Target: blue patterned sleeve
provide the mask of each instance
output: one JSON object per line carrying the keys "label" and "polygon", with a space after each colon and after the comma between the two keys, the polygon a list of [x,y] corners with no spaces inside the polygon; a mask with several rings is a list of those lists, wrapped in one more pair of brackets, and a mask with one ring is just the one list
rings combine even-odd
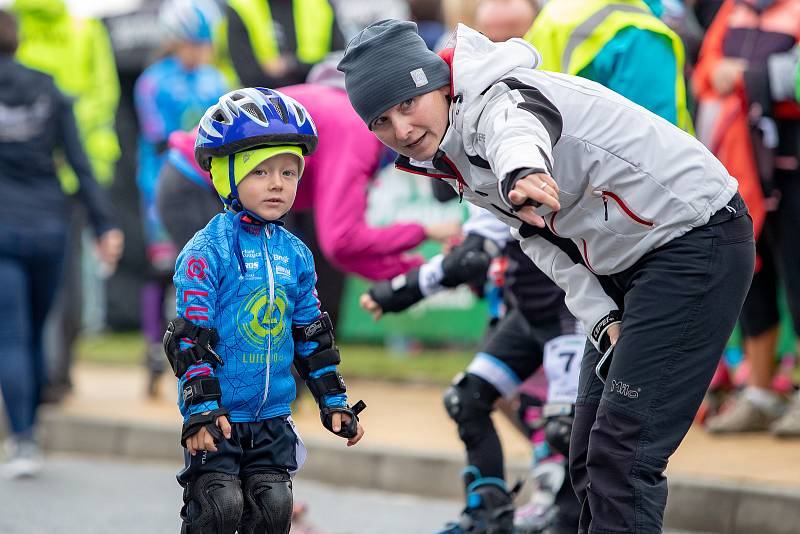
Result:
{"label": "blue patterned sleeve", "polygon": [[[313,257],[310,251],[306,246],[302,245],[301,253],[302,257],[302,268],[298,276],[298,295],[292,319],[292,325],[308,325],[321,316],[320,305],[316,288],[317,275],[315,270]],[[338,395],[327,395],[323,397],[324,406],[339,407],[347,405],[347,397],[345,393]],[[316,342],[296,342],[295,351],[299,357],[308,357],[316,347]],[[336,370],[336,366],[331,365],[311,373],[311,378],[316,378],[322,375]]]}
{"label": "blue patterned sleeve", "polygon": [[[198,325],[209,328],[215,328],[215,309],[218,281],[218,257],[213,248],[213,241],[208,239],[202,232],[196,235],[182,251],[177,261],[173,281],[176,288],[176,304],[178,316]],[[207,362],[190,366],[178,383],[178,404],[185,421],[191,415],[219,408],[217,400],[189,406],[185,405],[183,398],[183,389],[187,380],[201,376],[214,376],[214,369]],[[189,340],[181,340],[181,345],[184,349],[191,345]]]}

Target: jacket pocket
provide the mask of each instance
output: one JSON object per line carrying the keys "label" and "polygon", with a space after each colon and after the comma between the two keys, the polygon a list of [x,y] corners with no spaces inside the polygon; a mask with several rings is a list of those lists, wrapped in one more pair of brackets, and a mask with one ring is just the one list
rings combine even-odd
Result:
{"label": "jacket pocket", "polygon": [[641,215],[627,203],[619,194],[606,190],[597,190],[592,193],[603,202],[602,211],[602,220],[605,227],[609,230],[620,235],[634,235],[643,233],[652,229],[656,225],[653,221]]}

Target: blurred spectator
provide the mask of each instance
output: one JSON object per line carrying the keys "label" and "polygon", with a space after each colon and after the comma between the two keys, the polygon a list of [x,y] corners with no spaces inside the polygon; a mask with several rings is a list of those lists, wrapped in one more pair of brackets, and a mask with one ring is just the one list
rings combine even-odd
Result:
{"label": "blurred spectator", "polygon": [[157,178],[163,162],[169,136],[173,131],[189,129],[196,126],[206,109],[215,103],[220,96],[226,92],[226,85],[221,73],[209,64],[213,56],[211,41],[212,28],[219,21],[221,14],[214,0],[169,0],[163,4],[159,13],[159,23],[164,34],[164,57],[147,68],[138,79],[135,89],[135,103],[141,129],[137,182],[140,189],[147,255],[151,278],[142,288],[142,329],[149,346],[147,361],[151,372],[150,393],[155,394],[156,379],[166,366],[161,343],[166,322],[163,311],[166,292],[170,286],[176,255],[176,249],[159,219],[156,204]]}
{"label": "blurred spectator", "polygon": [[686,103],[686,89],[683,75],[684,49],[680,37],[659,19],[661,3],[657,0],[647,3],[640,0],[631,0],[622,4],[608,0],[554,0],[545,5],[525,38],[541,52],[543,60],[540,68],[584,77],[602,84],[666,119],[688,132],[694,131]]}
{"label": "blurred spectator", "polygon": [[514,37],[523,37],[531,27],[538,12],[538,8],[533,0],[483,0],[478,4],[475,17],[475,27],[492,41],[501,42]]}
{"label": "blurred spectator", "polygon": [[[121,153],[114,128],[119,94],[119,87],[114,59],[106,30],[100,21],[70,15],[63,0],[15,0],[12,9],[19,21],[20,45],[15,56],[20,63],[51,75],[59,89],[74,99],[74,108],[79,132],[97,180],[106,187],[113,181],[115,164]],[[85,321],[95,330],[102,328],[104,311],[104,276],[109,274],[108,266],[98,266],[88,249],[82,251],[82,235],[86,217],[79,204],[74,203],[73,213],[69,219],[68,247],[65,262],[65,282],[56,298],[46,330],[45,341],[50,376],[44,398],[51,401],[60,399],[71,387],[69,372],[73,358],[73,345]],[[58,156],[59,177],[66,192],[75,193],[79,183],[71,168],[63,163],[63,156]]]}
{"label": "blurred spectator", "polygon": [[[12,9],[19,22],[20,45],[16,55],[17,60],[22,64],[51,75],[59,89],[75,99],[74,108],[79,130],[97,180],[104,185],[109,185],[114,176],[114,166],[120,154],[114,123],[119,99],[119,86],[114,59],[107,31],[99,20],[75,17],[69,14],[64,0],[15,0]],[[67,191],[71,193],[78,187],[74,177],[66,166],[61,176]]]}
{"label": "blurred spectator", "polygon": [[313,65],[324,59],[329,52],[344,49],[345,42],[332,7],[328,0],[229,0],[225,10],[225,18],[213,34],[218,64],[232,86],[260,87],[275,87],[304,82]]}
{"label": "blurred spectator", "polygon": [[352,37],[365,27],[380,20],[389,18],[401,20],[409,19],[411,15],[408,2],[404,0],[332,0],[332,4],[335,10],[339,26],[344,36],[344,43],[348,42]]}
{"label": "blurred spectator", "polygon": [[692,6],[696,19],[702,28],[707,31],[711,25],[724,2],[724,0],[695,0],[692,2],[687,2],[687,5]]}
{"label": "blurred spectator", "polygon": [[442,7],[445,24],[448,32],[452,32],[456,27],[458,23],[462,23],[471,27],[475,26],[475,20],[476,8],[481,0],[442,0]]}
{"label": "blurred spectator", "polygon": [[705,31],[705,28],[699,23],[695,12],[692,8],[692,2],[688,3],[682,0],[662,0],[663,8],[663,12],[660,18],[682,38],[686,51],[686,64],[692,67],[696,61]]}
{"label": "blurred spectator", "polygon": [[73,114],[70,99],[57,89],[51,77],[23,66],[13,60],[17,43],[16,25],[10,14],[0,10],[0,195],[4,200],[0,218],[0,332],[0,387],[10,424],[10,436],[6,444],[7,459],[2,472],[9,477],[32,476],[41,469],[41,458],[34,436],[37,409],[45,377],[42,338],[44,322],[60,283],[66,248],[68,223],[71,208],[57,177],[54,150],[60,146],[79,182],[78,194],[88,210],[98,241],[101,260],[113,265],[121,253],[123,238],[111,221],[111,207],[94,179],[91,167],[83,150]]}
{"label": "blurred spectator", "polygon": [[439,41],[445,33],[446,29],[443,23],[443,17],[441,0],[411,0],[409,2],[411,11],[410,20],[416,22],[418,27],[418,32],[425,42],[429,49],[434,50]]}
{"label": "blurred spectator", "polygon": [[740,320],[746,361],[750,368],[747,388],[728,411],[708,420],[708,429],[713,432],[736,432],[765,430],[771,426],[778,435],[800,435],[800,399],[795,399],[782,421],[776,421],[781,413],[781,401],[769,388],[774,371],[779,319],[778,302],[779,279],[783,283],[795,331],[800,331],[800,249],[796,244],[796,231],[800,224],[800,107],[794,100],[795,48],[800,38],[800,0],[726,0],[706,35],[693,79],[693,86],[698,98],[698,135],[738,180],[756,228],[759,263]]}

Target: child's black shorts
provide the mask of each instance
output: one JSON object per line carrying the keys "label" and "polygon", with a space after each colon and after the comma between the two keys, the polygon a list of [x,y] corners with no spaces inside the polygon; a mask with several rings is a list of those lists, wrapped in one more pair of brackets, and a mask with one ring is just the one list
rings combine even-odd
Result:
{"label": "child's black shorts", "polygon": [[305,448],[295,429],[294,424],[289,416],[282,416],[258,422],[246,423],[232,423],[231,439],[217,443],[217,452],[201,451],[192,457],[186,450],[184,454],[186,467],[178,473],[177,480],[182,485],[190,483],[200,475],[211,472],[231,474],[243,479],[255,473],[285,471],[292,475],[301,467],[305,459]]}

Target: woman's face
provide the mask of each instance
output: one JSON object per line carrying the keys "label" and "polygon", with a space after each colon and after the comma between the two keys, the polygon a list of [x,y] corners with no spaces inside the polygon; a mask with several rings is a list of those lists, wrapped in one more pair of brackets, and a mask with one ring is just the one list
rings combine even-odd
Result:
{"label": "woman's face", "polygon": [[435,154],[448,126],[449,101],[447,97],[450,90],[449,85],[399,103],[383,113],[369,126],[381,142],[397,152],[414,160],[425,161],[431,160]]}

